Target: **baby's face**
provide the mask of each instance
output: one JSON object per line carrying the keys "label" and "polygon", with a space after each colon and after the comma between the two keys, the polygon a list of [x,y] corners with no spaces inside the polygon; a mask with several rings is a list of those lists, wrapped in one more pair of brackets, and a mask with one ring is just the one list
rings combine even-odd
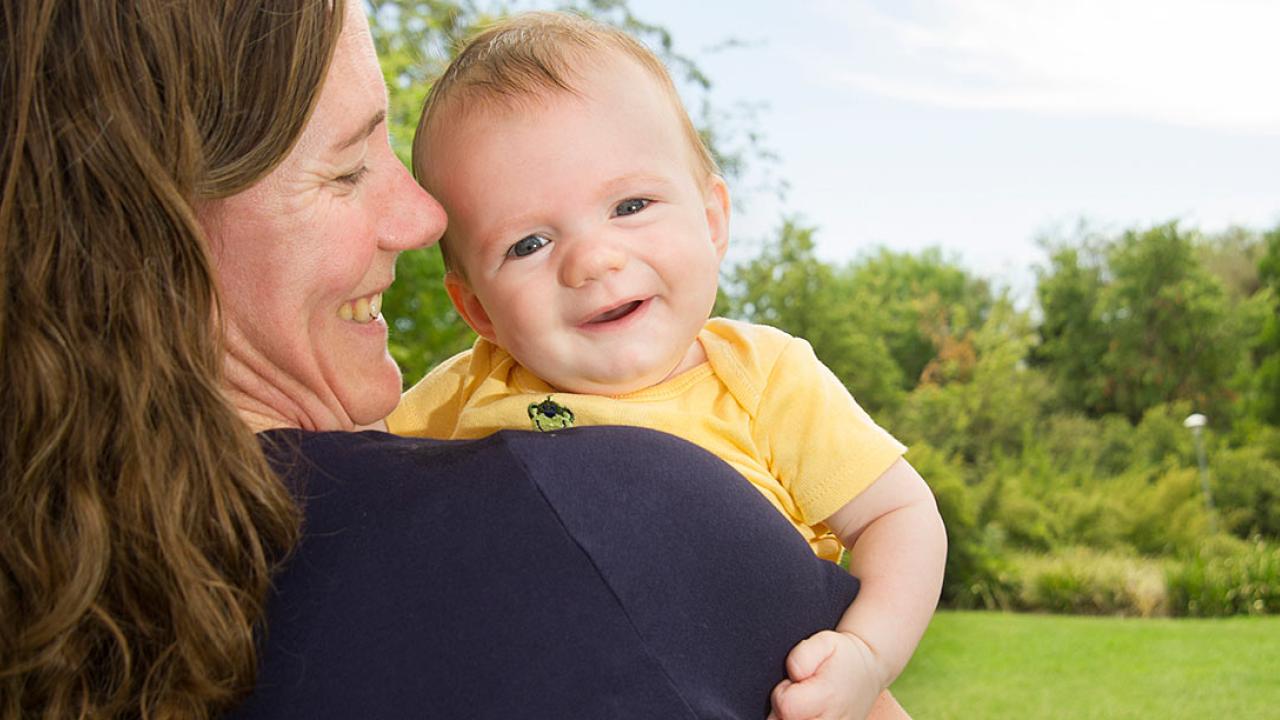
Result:
{"label": "baby's face", "polygon": [[618,57],[598,62],[575,83],[578,93],[553,92],[514,107],[446,113],[425,140],[430,161],[424,182],[447,210],[451,253],[466,275],[447,280],[455,304],[478,333],[508,350],[526,368],[563,391],[613,395],[645,388],[691,366],[703,357],[695,339],[715,301],[719,263],[727,246],[728,196],[721,179],[698,172],[678,118],[661,86],[630,58]]}

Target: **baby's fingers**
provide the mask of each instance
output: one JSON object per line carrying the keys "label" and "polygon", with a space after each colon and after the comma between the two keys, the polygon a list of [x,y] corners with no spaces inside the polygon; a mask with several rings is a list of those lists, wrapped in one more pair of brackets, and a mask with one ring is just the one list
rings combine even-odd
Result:
{"label": "baby's fingers", "polygon": [[785,693],[787,688],[793,684],[790,680],[784,679],[776,685],[772,692],[770,697],[771,703],[771,711],[765,720],[782,720],[777,709],[779,705],[781,696]]}
{"label": "baby's fingers", "polygon": [[773,711],[769,716],[770,720],[814,720],[826,717],[828,712],[836,705],[835,691],[831,684],[819,678],[799,683],[795,683],[784,680],[775,687],[771,698]]}
{"label": "baby's fingers", "polygon": [[792,681],[799,682],[806,680],[815,674],[823,663],[835,652],[837,645],[842,639],[839,634],[831,631],[822,631],[806,639],[794,647],[788,655],[786,662],[787,674]]}

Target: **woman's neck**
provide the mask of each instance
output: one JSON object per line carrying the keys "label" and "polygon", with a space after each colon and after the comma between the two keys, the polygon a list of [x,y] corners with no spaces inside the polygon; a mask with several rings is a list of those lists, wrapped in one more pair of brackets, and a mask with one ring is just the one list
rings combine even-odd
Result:
{"label": "woman's neck", "polygon": [[311,388],[274,365],[262,355],[245,349],[247,344],[237,342],[230,330],[223,365],[222,388],[224,395],[242,418],[255,432],[276,428],[297,428],[317,431],[356,430],[356,424],[334,396],[321,397]]}

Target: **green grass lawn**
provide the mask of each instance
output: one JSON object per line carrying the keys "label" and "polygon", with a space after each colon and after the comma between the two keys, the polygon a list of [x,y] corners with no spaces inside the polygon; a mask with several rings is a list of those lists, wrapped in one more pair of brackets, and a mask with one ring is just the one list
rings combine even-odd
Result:
{"label": "green grass lawn", "polygon": [[892,688],[904,707],[918,720],[1001,718],[1280,718],[1280,617],[1211,619],[1203,620],[1135,619],[970,612],[938,612],[908,668]]}

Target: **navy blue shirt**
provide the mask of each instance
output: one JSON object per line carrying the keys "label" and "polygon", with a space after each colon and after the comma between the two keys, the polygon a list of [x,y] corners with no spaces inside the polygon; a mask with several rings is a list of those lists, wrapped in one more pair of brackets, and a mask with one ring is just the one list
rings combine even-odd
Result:
{"label": "navy blue shirt", "polygon": [[764,718],[771,689],[785,675],[784,660],[791,646],[820,629],[833,627],[856,592],[857,582],[834,565],[816,558],[801,537],[743,478],[714,456],[673,436],[634,428],[591,427],[553,433],[503,432],[479,441],[445,442],[402,438],[382,433],[318,433],[273,430],[260,436],[273,464],[286,479],[304,510],[303,537],[276,578],[262,639],[258,685],[233,718]]}

